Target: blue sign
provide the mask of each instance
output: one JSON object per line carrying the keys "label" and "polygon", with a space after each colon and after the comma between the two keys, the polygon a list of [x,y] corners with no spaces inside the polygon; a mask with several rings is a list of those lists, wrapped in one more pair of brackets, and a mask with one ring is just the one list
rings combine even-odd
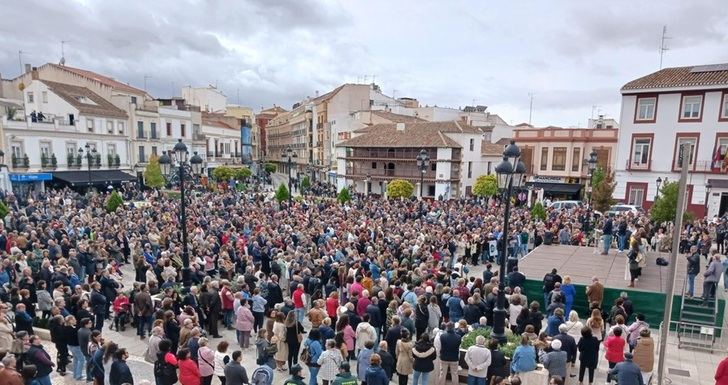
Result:
{"label": "blue sign", "polygon": [[10,174],[10,182],[28,182],[43,181],[47,181],[52,180],[52,174],[48,173],[30,173],[26,174]]}

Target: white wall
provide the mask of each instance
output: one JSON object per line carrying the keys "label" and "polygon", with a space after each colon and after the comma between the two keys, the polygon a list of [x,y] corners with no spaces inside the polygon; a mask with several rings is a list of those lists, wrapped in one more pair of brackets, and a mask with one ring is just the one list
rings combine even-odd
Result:
{"label": "white wall", "polygon": [[220,91],[212,87],[192,87],[188,86],[181,89],[182,96],[190,105],[199,106],[202,111],[213,112],[223,112],[226,110],[227,100],[226,96]]}

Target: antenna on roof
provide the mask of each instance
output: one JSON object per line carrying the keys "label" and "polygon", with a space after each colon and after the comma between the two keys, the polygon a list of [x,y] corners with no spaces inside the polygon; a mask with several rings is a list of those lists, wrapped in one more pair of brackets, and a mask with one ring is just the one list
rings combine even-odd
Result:
{"label": "antenna on roof", "polygon": [[533,93],[529,92],[530,103],[529,104],[529,117],[528,124],[531,125],[532,123],[533,102]]}
{"label": "antenna on roof", "polygon": [[19,50],[18,53],[20,70],[21,76],[24,72],[24,70],[22,60],[22,55],[26,53],[28,53],[21,50]]}
{"label": "antenna on roof", "polygon": [[147,80],[152,77],[150,76],[145,74],[143,78],[144,78],[144,90],[146,93],[147,89]]}
{"label": "antenna on roof", "polygon": [[669,48],[667,45],[667,41],[671,39],[671,37],[666,36],[667,32],[667,27],[668,26],[664,25],[662,30],[661,45],[659,51],[660,49],[660,62],[659,69],[662,69],[663,65],[663,59],[665,52],[669,50]]}
{"label": "antenna on roof", "polygon": [[65,45],[66,43],[70,43],[70,41],[62,40],[61,43],[61,47],[62,53],[61,58],[59,64],[62,66],[64,66],[66,61],[65,58]]}

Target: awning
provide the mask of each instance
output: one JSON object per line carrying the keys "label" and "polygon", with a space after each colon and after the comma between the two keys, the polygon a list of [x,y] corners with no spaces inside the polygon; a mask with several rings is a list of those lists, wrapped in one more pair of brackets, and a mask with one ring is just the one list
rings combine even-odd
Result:
{"label": "awning", "polygon": [[67,171],[53,172],[53,178],[72,185],[83,185],[88,184],[90,179],[92,184],[97,184],[116,183],[126,181],[136,181],[137,177],[119,170],[91,170],[89,175],[89,171]]}
{"label": "awning", "polygon": [[548,193],[571,194],[575,194],[579,192],[584,185],[573,183],[559,183],[537,182],[526,182],[526,186],[532,186],[535,188],[540,188],[544,190],[544,192]]}
{"label": "awning", "polygon": [[709,179],[708,182],[711,186],[711,188],[726,189],[728,189],[728,179]]}

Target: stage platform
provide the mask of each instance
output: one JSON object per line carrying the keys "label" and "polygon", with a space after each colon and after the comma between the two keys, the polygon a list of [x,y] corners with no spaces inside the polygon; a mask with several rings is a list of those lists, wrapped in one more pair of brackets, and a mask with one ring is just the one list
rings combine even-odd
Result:
{"label": "stage platform", "polygon": [[[617,253],[617,249],[611,249],[609,255],[603,255],[594,252],[594,248],[562,245],[542,245],[531,252],[519,261],[519,270],[525,274],[529,279],[541,280],[545,274],[556,268],[561,276],[569,275],[575,285],[590,285],[592,277],[596,276],[606,288],[635,291],[643,291],[661,293],[666,293],[667,289],[670,266],[657,266],[655,260],[660,256],[671,262],[669,253],[647,252],[647,265],[643,268],[642,275],[634,288],[628,288],[629,280],[625,280],[625,275],[627,260],[627,252]],[[687,275],[687,262],[685,256],[678,254],[676,282],[674,294],[681,295],[684,282]],[[702,274],[696,278],[696,294],[702,293]],[[701,260],[701,270],[705,264]]]}
{"label": "stage platform", "polygon": [[[647,263],[635,288],[628,288],[629,281],[625,279],[626,253],[618,253],[613,248],[608,255],[593,252],[595,248],[560,245],[542,245],[531,252],[519,261],[519,270],[525,274],[527,279],[523,289],[530,301],[536,300],[543,304],[542,278],[555,267],[561,277],[570,276],[577,292],[573,307],[583,319],[588,317],[588,306],[585,290],[595,275],[605,287],[603,306],[606,311],[610,309],[616,299],[622,292],[626,292],[634,305],[635,312],[645,313],[648,322],[657,325],[662,318],[665,304],[669,270],[669,266],[656,266],[655,259],[661,256],[671,262],[668,253],[648,252]],[[678,253],[677,262],[677,271],[672,312],[673,319],[678,319],[680,310],[683,285],[686,279],[687,263],[685,256]],[[702,295],[702,275],[698,275],[695,284],[695,295]],[[720,300],[719,313],[724,311],[725,301]],[[701,271],[704,271],[705,263],[701,260]],[[721,314],[719,324],[722,324],[723,318]]]}

